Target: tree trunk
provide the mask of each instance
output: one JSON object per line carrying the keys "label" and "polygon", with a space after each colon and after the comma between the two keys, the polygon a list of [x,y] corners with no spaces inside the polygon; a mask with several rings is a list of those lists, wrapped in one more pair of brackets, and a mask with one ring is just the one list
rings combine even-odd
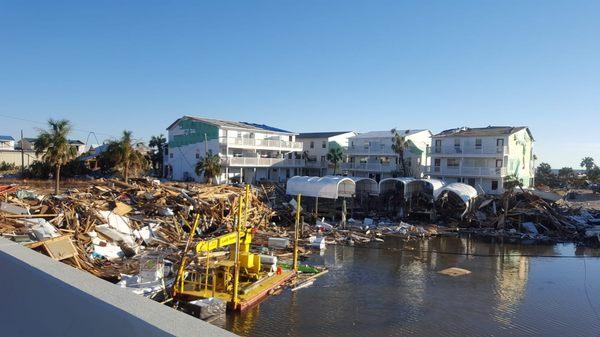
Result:
{"label": "tree trunk", "polygon": [[128,183],[129,165],[126,161],[124,168],[124,179],[125,183]]}
{"label": "tree trunk", "polygon": [[60,166],[58,163],[55,167],[55,195],[58,195],[59,193],[60,172]]}
{"label": "tree trunk", "polygon": [[402,170],[403,170],[402,174],[404,178],[405,177],[407,176],[406,164],[404,160],[404,155],[401,151],[401,153],[399,153],[399,159],[401,162]]}

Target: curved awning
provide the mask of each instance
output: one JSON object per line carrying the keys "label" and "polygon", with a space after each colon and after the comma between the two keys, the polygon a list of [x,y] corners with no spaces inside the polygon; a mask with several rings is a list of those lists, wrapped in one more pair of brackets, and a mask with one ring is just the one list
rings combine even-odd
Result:
{"label": "curved awning", "polygon": [[335,176],[314,177],[306,176],[295,176],[287,180],[286,190],[286,194],[291,195],[298,195],[332,199],[336,199],[339,197],[351,197],[355,194],[356,184],[353,180],[347,177]]}
{"label": "curved awning", "polygon": [[468,184],[461,183],[455,182],[457,183],[451,183],[445,186],[438,191],[434,196],[436,200],[442,197],[446,194],[449,194],[449,198],[452,195],[454,200],[461,200],[465,207],[464,211],[461,215],[461,219],[469,211],[472,205],[473,200],[477,198],[478,194],[476,189]]}
{"label": "curved awning", "polygon": [[419,179],[419,181],[420,181],[427,184],[428,185],[432,188],[434,197],[438,195],[441,189],[445,186],[445,182],[441,180],[437,179]]}
{"label": "curved awning", "polygon": [[434,191],[434,197],[437,199],[446,191],[455,193],[465,204],[468,204],[470,201],[478,196],[477,190],[473,187],[467,184],[455,182],[456,183],[451,183],[442,187],[436,194]]}
{"label": "curved awning", "polygon": [[392,191],[398,191],[398,186],[400,183],[403,187],[404,195],[406,198],[409,194],[407,187],[411,182],[415,181],[415,179],[411,177],[399,177],[395,178],[386,178],[382,179],[379,183],[379,189],[380,195]]}
{"label": "curved awning", "polygon": [[375,195],[379,194],[379,186],[377,182],[373,179],[372,178],[360,177],[347,177],[354,181],[356,185],[356,192],[359,193],[365,193],[371,195]]}

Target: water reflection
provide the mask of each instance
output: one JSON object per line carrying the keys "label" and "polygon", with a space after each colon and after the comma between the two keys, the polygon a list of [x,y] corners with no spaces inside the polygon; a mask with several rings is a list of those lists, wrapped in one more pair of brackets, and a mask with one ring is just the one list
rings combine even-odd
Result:
{"label": "water reflection", "polygon": [[[406,242],[398,239],[387,239],[383,245],[373,248],[337,246],[329,247],[324,255],[311,257],[311,263],[328,265],[330,272],[316,282],[313,286],[294,293],[287,291],[240,315],[229,316],[226,327],[239,335],[268,336],[338,336],[342,335],[359,336],[433,335],[452,336],[509,335],[591,335],[600,330],[600,321],[585,299],[582,286],[584,271],[589,284],[600,284],[600,259],[588,258],[586,270],[580,258],[559,258],[538,256],[600,256],[597,250],[580,248],[570,245],[529,245],[501,240],[475,240],[468,237],[446,237]],[[469,276],[449,277],[436,272],[449,267],[459,267],[473,271]],[[588,289],[600,310],[600,286]],[[569,306],[578,309],[577,314],[565,313],[562,309]]]}

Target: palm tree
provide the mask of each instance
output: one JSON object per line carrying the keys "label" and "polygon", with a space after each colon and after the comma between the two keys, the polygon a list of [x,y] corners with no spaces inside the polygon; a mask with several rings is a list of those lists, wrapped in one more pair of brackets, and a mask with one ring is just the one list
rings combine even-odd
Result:
{"label": "palm tree", "polygon": [[164,150],[166,146],[167,141],[163,134],[158,135],[160,136],[152,136],[148,144],[151,148],[156,149],[152,152],[151,156],[152,167],[155,172],[163,172]]}
{"label": "palm tree", "polygon": [[213,154],[212,150],[209,150],[205,157],[201,158],[197,163],[195,167],[195,171],[198,176],[203,174],[205,178],[208,183],[212,183],[213,178],[219,175],[221,170],[221,162],[220,158],[218,154]]}
{"label": "palm tree", "polygon": [[40,130],[37,138],[35,139],[34,144],[35,151],[37,156],[41,156],[43,161],[55,168],[55,194],[59,194],[60,174],[61,167],[71,160],[76,157],[77,153],[76,149],[69,144],[68,137],[71,130],[71,126],[68,120],[55,120],[52,119],[48,120],[49,130]]}
{"label": "palm tree", "polygon": [[120,140],[110,142],[106,151],[115,163],[116,167],[121,170],[125,182],[128,183],[129,174],[131,169],[135,173],[139,170],[146,168],[148,164],[147,160],[143,154],[135,148],[142,143],[133,144],[132,133],[133,132],[124,130]]}
{"label": "palm tree", "polygon": [[590,171],[595,165],[594,160],[592,157],[587,157],[583,158],[580,164],[581,167],[585,167],[586,171]]}
{"label": "palm tree", "polygon": [[392,149],[398,156],[398,160],[401,165],[402,169],[401,175],[406,176],[410,175],[407,169],[405,160],[404,156],[405,152],[404,151],[408,148],[409,142],[405,138],[405,137],[400,135],[396,129],[397,128],[392,128],[391,132],[393,136],[392,141]]}
{"label": "palm tree", "polygon": [[327,154],[327,160],[334,164],[334,169],[333,173],[335,176],[337,169],[338,165],[338,161],[339,162],[343,160],[343,152],[341,148],[339,147],[333,147],[332,149],[331,147]]}

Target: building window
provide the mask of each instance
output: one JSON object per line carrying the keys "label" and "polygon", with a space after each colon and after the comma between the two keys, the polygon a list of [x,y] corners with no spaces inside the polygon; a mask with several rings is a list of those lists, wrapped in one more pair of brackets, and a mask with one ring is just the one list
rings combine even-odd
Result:
{"label": "building window", "polygon": [[314,149],[314,141],[311,141],[310,144],[310,148],[313,149]]}
{"label": "building window", "polygon": [[198,153],[195,154],[196,159],[199,159],[200,158],[200,154]]}
{"label": "building window", "polygon": [[501,168],[503,165],[503,160],[501,159],[496,159],[496,168]]}
{"label": "building window", "polygon": [[496,143],[498,147],[500,147],[504,146],[504,139],[497,139]]}
{"label": "building window", "polygon": [[326,160],[326,156],[321,156],[321,162],[325,162]]}
{"label": "building window", "polygon": [[498,190],[498,181],[496,180],[492,180],[491,183],[491,189],[495,191],[496,190]]}
{"label": "building window", "polygon": [[440,158],[436,158],[435,160],[434,158],[434,166],[436,167],[440,167],[441,165],[441,160]]}
{"label": "building window", "polygon": [[480,138],[476,138],[475,142],[475,146],[478,150],[479,149],[482,147],[482,139]]}
{"label": "building window", "polygon": [[448,158],[447,161],[447,167],[459,167],[459,160],[456,158]]}
{"label": "building window", "polygon": [[370,145],[370,142],[365,142],[364,145],[364,149],[369,149]]}
{"label": "building window", "polygon": [[169,158],[173,158],[173,153],[170,153],[169,156]]}
{"label": "building window", "polygon": [[459,138],[455,138],[454,141],[454,146],[456,147],[460,147],[460,140]]}
{"label": "building window", "polygon": [[322,147],[324,150],[327,146],[327,142],[326,141],[322,141]]}

